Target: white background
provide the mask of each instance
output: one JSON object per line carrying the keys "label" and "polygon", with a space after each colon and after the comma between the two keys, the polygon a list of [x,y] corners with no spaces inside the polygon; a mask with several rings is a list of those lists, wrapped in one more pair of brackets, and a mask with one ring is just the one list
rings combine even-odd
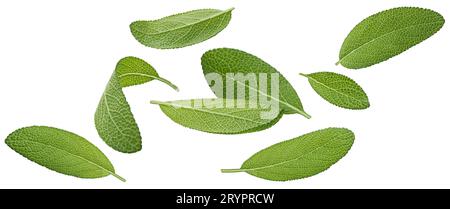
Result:
{"label": "white background", "polygon": [[[98,146],[112,161],[118,173],[128,180],[125,184],[112,177],[97,179],[81,179],[56,173],[29,161],[8,148],[4,143],[0,143],[0,188],[450,188],[450,139],[448,131],[450,116],[449,82],[450,72],[450,34],[448,22],[439,33],[412,49],[384,63],[365,69],[355,71],[335,66],[341,44],[348,33],[356,24],[371,14],[398,6],[419,6],[432,9],[450,19],[450,2],[445,0],[429,1],[413,1],[331,0],[302,1],[220,0],[82,1],[17,0],[0,2],[0,136],[3,140],[11,132],[20,127],[35,125],[53,126],[79,134]],[[308,120],[299,115],[288,115],[272,128],[258,133],[228,136],[209,134],[185,128],[171,121],[154,105],[149,104],[149,100],[171,100],[214,97],[203,76],[199,58],[205,51],[218,47],[237,48],[259,56],[279,70],[297,90],[306,110],[313,118]],[[356,133],[356,141],[348,155],[328,170],[311,178],[287,182],[269,182],[243,173],[231,174],[220,174],[220,168],[236,168],[254,153],[272,144],[327,127],[347,127]],[[93,118],[98,102],[118,60],[126,56],[137,56],[151,63],[161,76],[178,85],[182,91],[176,92],[158,81],[126,89],[125,93],[139,125],[143,138],[143,150],[136,154],[122,154],[111,149],[97,136]],[[131,22],[140,19],[156,19],[180,12],[203,8],[225,9],[235,7],[230,25],[216,37],[195,46],[173,50],[158,50],[141,46],[132,36],[128,27]],[[298,73],[309,73],[317,71],[331,71],[348,75],[362,85],[370,99],[371,107],[363,111],[353,111],[338,108],[321,99]]]}

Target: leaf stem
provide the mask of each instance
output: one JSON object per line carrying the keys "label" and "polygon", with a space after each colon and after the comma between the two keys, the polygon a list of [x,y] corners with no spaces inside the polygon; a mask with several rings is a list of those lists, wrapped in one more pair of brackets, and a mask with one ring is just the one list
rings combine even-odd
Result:
{"label": "leaf stem", "polygon": [[151,104],[159,105],[166,104],[166,102],[159,101],[153,100],[151,100],[150,103]]}
{"label": "leaf stem", "polygon": [[303,73],[300,73],[298,74],[304,77],[309,78],[309,76],[308,75]]}
{"label": "leaf stem", "polygon": [[160,81],[168,85],[172,88],[177,91],[179,91],[179,88],[168,80],[161,77],[156,77],[155,79]]}
{"label": "leaf stem", "polygon": [[307,114],[309,113],[303,112],[305,111],[296,110],[299,114],[307,118],[307,119],[311,119],[311,115]]}
{"label": "leaf stem", "polygon": [[224,173],[233,173],[244,172],[244,170],[240,169],[221,169],[221,172]]}
{"label": "leaf stem", "polygon": [[340,59],[339,61],[335,63],[336,66],[340,65],[341,61]]}
{"label": "leaf stem", "polygon": [[115,177],[121,181],[124,182],[126,182],[126,179],[115,173],[111,173],[111,175]]}

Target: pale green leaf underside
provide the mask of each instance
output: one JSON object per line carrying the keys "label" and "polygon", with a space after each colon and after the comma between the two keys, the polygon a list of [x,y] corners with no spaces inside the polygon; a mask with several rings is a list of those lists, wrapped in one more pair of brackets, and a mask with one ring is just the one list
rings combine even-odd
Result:
{"label": "pale green leaf underside", "polygon": [[85,139],[73,133],[60,129],[42,126],[34,126],[19,129],[10,134],[5,141],[8,146],[15,151],[30,160],[51,170],[64,174],[82,178],[98,178],[112,175],[123,181],[126,181],[116,174],[113,166],[106,156],[96,147]]}
{"label": "pale green leaf underside", "polygon": [[151,21],[139,21],[133,22],[130,26],[131,31],[136,40],[142,44],[149,47],[161,49],[181,48],[199,43],[214,37],[228,25],[231,19],[231,13],[233,9],[223,11],[214,9],[201,9],[178,14]]}
{"label": "pale green leaf underside", "polygon": [[353,144],[355,136],[352,131],[342,128],[329,128],[310,133],[296,138],[273,145],[257,153],[244,162],[240,169],[224,169],[221,171],[225,173],[240,172],[246,172],[252,175],[263,179],[277,181],[284,181],[300,179],[312,176],[322,172],[326,170],[347,154]]}
{"label": "pale green leaf underside", "polygon": [[357,25],[350,33],[345,40],[340,51],[340,60],[338,63],[342,64],[345,68],[356,69],[365,68],[384,61],[401,53],[425,40],[430,37],[441,29],[445,22],[444,18],[438,13],[428,9],[405,7],[401,7],[384,11],[369,17]]}
{"label": "pale green leaf underside", "polygon": [[307,74],[300,74],[308,78],[310,84],[315,91],[324,99],[332,104],[336,105],[336,106],[348,109],[367,109],[370,105],[369,100],[366,94],[362,88],[354,81],[346,76],[330,72],[316,72],[318,73]]}
{"label": "pale green leaf underside", "polygon": [[[266,108],[256,107],[254,108],[247,105],[240,106],[234,104],[249,104],[248,101],[242,100],[209,99],[208,99],[198,99],[194,100],[189,100],[166,102],[151,101],[154,104],[158,104],[163,112],[173,121],[185,127],[205,132],[220,134],[239,134],[260,131],[268,128],[274,125],[281,117],[283,115],[277,112],[268,119],[261,117],[261,113],[268,111]],[[234,105],[230,106],[225,105],[227,102]]]}
{"label": "pale green leaf underside", "polygon": [[119,61],[113,74],[101,98],[95,114],[95,125],[100,136],[109,146],[118,151],[125,153],[132,153],[140,151],[142,149],[142,145],[140,132],[122,89],[124,87],[146,83],[155,79],[163,82],[177,90],[176,86],[172,84],[168,81],[160,77],[151,65],[140,59],[135,57],[126,57]]}
{"label": "pale green leaf underside", "polygon": [[[267,82],[267,91],[261,91],[261,89],[254,86],[250,86],[248,83],[237,80],[234,80],[237,85],[244,85],[248,93],[246,96],[246,100],[251,91],[256,91],[258,95],[262,95],[280,103],[281,111],[285,114],[292,114],[297,113],[309,118],[311,117],[303,110],[302,104],[296,92],[289,82],[274,68],[259,58],[246,52],[235,49],[223,48],[218,49],[214,49],[207,52],[202,56],[202,66],[205,77],[210,84],[212,82],[208,80],[208,74],[215,73],[221,76],[224,83],[225,81],[231,77],[226,75],[230,73],[235,74],[242,73],[243,75],[256,74],[259,79],[259,74],[267,74],[269,79],[272,73],[277,73],[279,76],[279,95],[271,95],[271,83]],[[223,84],[223,92],[214,92],[219,98],[234,99],[239,99],[236,87],[235,90],[234,97],[228,98],[226,92],[227,85]]]}

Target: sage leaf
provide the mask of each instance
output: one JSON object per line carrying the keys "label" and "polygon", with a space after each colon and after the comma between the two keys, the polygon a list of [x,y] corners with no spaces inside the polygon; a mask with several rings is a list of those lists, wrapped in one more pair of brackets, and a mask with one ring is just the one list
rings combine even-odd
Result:
{"label": "sage leaf", "polygon": [[151,65],[140,59],[135,57],[125,57],[119,61],[113,74],[101,98],[95,114],[95,125],[99,135],[108,145],[119,152],[128,153],[132,153],[140,151],[142,149],[142,145],[140,132],[125,96],[121,88],[142,84],[154,80],[158,80],[168,85],[177,90],[178,88],[167,80],[160,77]]}
{"label": "sage leaf", "polygon": [[56,128],[41,126],[33,126],[19,129],[10,134],[6,139],[5,142],[10,148],[26,158],[34,162],[51,170],[64,174],[81,178],[99,178],[111,175],[125,182],[125,179],[116,174],[113,166],[109,160],[98,148],[82,137],[70,132]]}
{"label": "sage leaf", "polygon": [[367,96],[363,89],[354,81],[346,76],[340,74],[329,72],[316,72],[318,73],[306,74],[299,74],[308,78],[308,80],[313,89],[324,99],[329,102],[339,107],[350,109],[364,109],[369,108],[370,104]]}
{"label": "sage leaf", "polygon": [[401,7],[384,11],[371,16],[359,23],[349,34],[342,45],[339,56],[340,60],[338,63],[349,69],[358,69],[368,67],[387,60],[395,56],[420,43],[433,35],[441,29],[445,22],[443,16],[436,12],[428,9],[409,7]]}
{"label": "sage leaf", "polygon": [[[222,82],[232,82],[236,83],[238,87],[234,89],[234,94],[230,96],[226,93],[232,91],[227,89],[229,85],[223,84],[221,88],[217,90],[210,86],[217,97],[229,99],[242,99],[253,100],[250,97],[254,92],[260,100],[262,96],[278,102],[282,112],[285,114],[292,114],[297,113],[308,118],[312,117],[304,111],[301,101],[296,92],[289,82],[273,67],[259,58],[246,52],[235,49],[225,48],[218,49],[214,49],[207,52],[202,56],[201,61],[204,75],[209,85],[217,81],[215,77],[210,75],[220,75]],[[250,85],[248,80],[240,79],[235,78],[240,75],[246,76],[249,75],[255,75],[257,86]],[[275,84],[278,89],[278,94],[272,94],[272,90],[274,87],[270,81],[274,74],[278,76],[278,82]],[[238,92],[239,87],[245,87],[245,92],[249,92],[244,97],[240,96]],[[266,75],[267,80],[265,84],[260,78],[261,75]],[[236,75],[234,78],[229,75]],[[261,88],[262,85],[266,86],[265,88]]]}
{"label": "sage leaf", "polygon": [[224,29],[229,23],[231,19],[231,13],[233,8],[224,11],[213,9],[203,9],[191,11],[170,16],[158,20],[146,21],[135,21],[130,26],[131,32],[137,41],[146,46],[159,49],[163,49],[180,48],[196,44],[212,38]]}
{"label": "sage leaf", "polygon": [[329,128],[317,131],[286,141],[271,146],[257,153],[244,162],[240,169],[222,169],[223,173],[245,172],[256,177],[268,180],[277,181],[284,181],[300,179],[312,176],[322,172],[326,170],[346,155],[352,146],[355,137],[352,131],[344,128]]}
{"label": "sage leaf", "polygon": [[268,114],[267,117],[263,117],[264,112],[268,111],[265,107],[259,106],[252,107],[251,101],[222,99],[204,99],[186,100],[166,102],[155,101],[151,101],[152,104],[158,104],[163,112],[173,121],[185,127],[205,132],[219,134],[239,134],[260,131],[268,128],[274,125],[281,118],[282,114],[278,111],[272,114]]}

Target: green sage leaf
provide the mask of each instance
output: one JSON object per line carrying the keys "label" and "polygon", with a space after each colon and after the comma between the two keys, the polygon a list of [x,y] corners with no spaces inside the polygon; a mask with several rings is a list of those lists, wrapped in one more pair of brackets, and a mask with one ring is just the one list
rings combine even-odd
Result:
{"label": "green sage leaf", "polygon": [[12,149],[26,158],[36,163],[54,171],[64,174],[82,178],[99,178],[111,175],[125,182],[125,179],[116,174],[113,166],[109,160],[98,148],[82,137],[70,132],[56,128],[41,126],[33,126],[16,130],[6,138],[5,143]]}
{"label": "green sage leaf", "polygon": [[95,114],[95,126],[101,138],[111,147],[119,152],[128,153],[132,153],[140,151],[142,149],[142,145],[140,132],[125,96],[121,88],[142,84],[154,80],[158,80],[168,85],[177,90],[177,87],[165,79],[160,77],[151,65],[140,59],[135,57],[126,57],[119,61],[113,74],[101,98]]}
{"label": "green sage leaf", "polygon": [[445,21],[442,15],[434,11],[427,9],[408,7],[400,7],[381,12],[369,17],[358,24],[350,33],[345,40],[341,48],[339,56],[340,60],[337,64],[342,64],[345,68],[356,69],[365,68],[384,61],[395,56],[420,43],[433,35],[443,27]]}
{"label": "green sage leaf", "polygon": [[346,76],[340,74],[329,72],[317,72],[319,73],[305,74],[299,74],[308,78],[309,82],[312,87],[322,98],[331,103],[339,107],[350,109],[364,109],[369,108],[370,104],[367,96],[363,89],[354,81]]}
{"label": "green sage leaf", "polygon": [[152,101],[151,104],[158,104],[163,112],[173,121],[183,126],[204,132],[220,134],[239,134],[260,131],[268,128],[274,125],[281,118],[282,114],[278,111],[272,113],[265,107],[254,105],[250,101],[242,100],[212,99],[197,99],[193,100],[187,100],[167,102]]}
{"label": "green sage leaf", "polygon": [[296,138],[273,145],[257,153],[244,162],[240,169],[222,169],[222,173],[246,172],[249,174],[263,179],[275,181],[284,181],[300,179],[312,176],[322,172],[326,170],[346,155],[352,146],[355,137],[352,131],[342,128],[329,128],[310,133]]}
{"label": "green sage leaf", "polygon": [[224,11],[213,9],[203,9],[191,11],[170,16],[158,20],[148,21],[135,21],[130,26],[131,31],[136,40],[146,46],[159,49],[167,49],[184,47],[196,44],[212,38],[224,29],[229,24],[233,8]]}
{"label": "green sage leaf", "polygon": [[[214,49],[207,52],[202,56],[202,64],[203,72],[208,83],[214,83],[218,80],[212,80],[210,75],[215,74],[219,75],[224,83],[220,89],[212,89],[218,98],[234,99],[243,99],[252,100],[256,98],[249,98],[254,92],[260,100],[262,95],[272,100],[278,101],[282,112],[285,114],[292,114],[297,113],[309,118],[311,117],[303,110],[302,104],[296,92],[289,82],[274,68],[259,58],[246,52],[235,49],[223,48],[218,49]],[[250,75],[255,75],[257,86],[252,86],[248,80],[241,80],[231,77],[230,74],[237,75],[243,75],[243,77]],[[278,76],[279,81],[275,84],[278,88],[278,94],[272,94],[272,90],[274,87],[270,81],[274,73]],[[226,93],[233,90],[227,90],[228,86],[230,86],[225,83],[230,81],[236,83],[238,87],[234,89],[234,93],[230,96]],[[238,90],[239,86],[244,87],[247,93],[244,97],[240,98]],[[264,88],[260,88],[263,83],[259,76],[266,75],[267,82],[263,84],[267,87]]]}

